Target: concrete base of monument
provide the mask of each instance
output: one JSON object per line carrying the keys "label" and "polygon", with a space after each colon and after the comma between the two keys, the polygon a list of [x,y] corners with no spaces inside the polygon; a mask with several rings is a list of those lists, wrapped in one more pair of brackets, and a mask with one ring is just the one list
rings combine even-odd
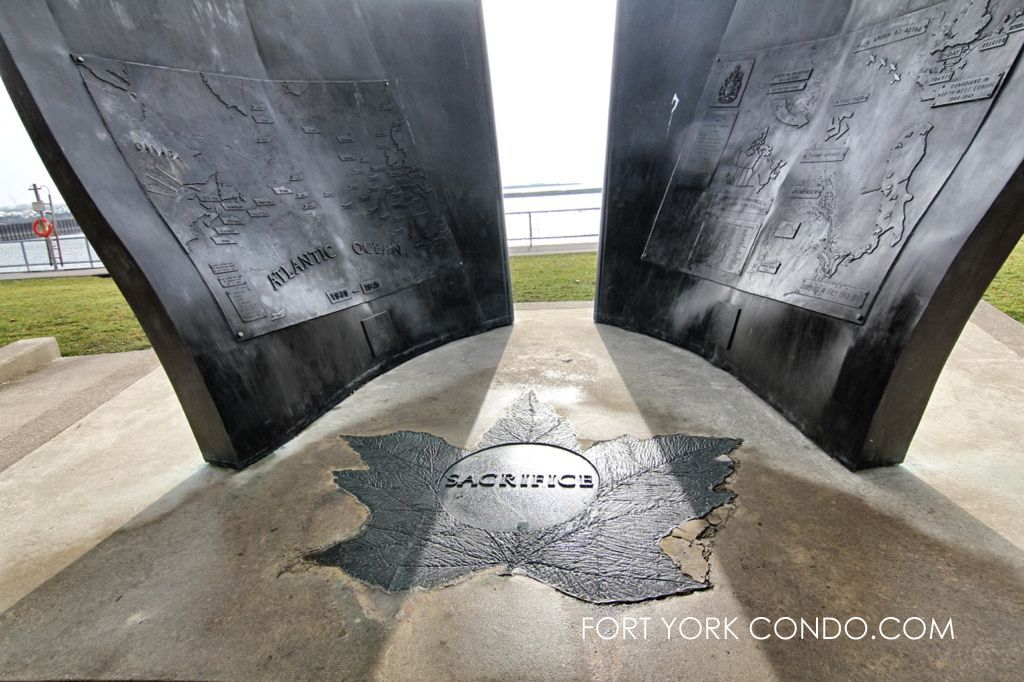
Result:
{"label": "concrete base of monument", "polygon": [[[518,309],[516,325],[441,347],[369,383],[278,452],[242,473],[204,465],[162,370],[156,368],[0,472],[0,678],[128,678],[547,679],[913,677],[1016,677],[1024,663],[1024,530],[1018,521],[1024,497],[1024,420],[1024,328],[1002,324],[990,334],[987,308],[968,325],[943,374],[905,466],[852,473],[829,458],[738,381],[690,353],[652,339],[594,324],[587,306]],[[629,433],[641,439],[669,433],[741,438],[728,488],[736,493],[731,518],[718,526],[708,558],[711,589],[633,604],[601,605],[578,600],[529,577],[502,575],[498,568],[471,573],[444,587],[387,592],[302,557],[360,533],[367,508],[336,485],[333,471],[363,466],[356,452],[336,438],[337,434],[380,435],[405,430],[430,433],[460,448],[471,448],[520,395],[531,389],[571,424],[583,446]],[[19,380],[29,392],[34,375]]]}

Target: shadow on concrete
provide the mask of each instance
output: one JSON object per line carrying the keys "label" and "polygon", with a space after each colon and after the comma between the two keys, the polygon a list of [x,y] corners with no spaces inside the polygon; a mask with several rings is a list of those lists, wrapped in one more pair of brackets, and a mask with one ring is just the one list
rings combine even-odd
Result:
{"label": "shadow on concrete", "polygon": [[[871,630],[862,641],[840,638],[833,641],[769,639],[761,645],[780,678],[878,677],[891,679],[934,678],[974,671],[987,679],[1013,679],[1024,665],[1020,643],[1024,634],[1023,553],[906,470],[889,469],[873,494],[856,495],[788,473],[767,464],[753,447],[740,454],[742,468],[737,485],[740,510],[716,539],[713,581],[722,583],[742,606],[746,620],[832,616],[844,622],[853,617],[863,618]],[[933,618],[941,630],[951,618],[955,639],[931,639],[933,632],[919,640],[884,641],[876,629],[889,616],[904,621],[917,616],[930,625]],[[918,636],[921,624],[908,621],[909,636]],[[886,622],[885,633],[899,632],[899,623]],[[852,636],[859,636],[863,625],[851,622]],[[873,476],[841,472],[839,478]],[[781,632],[788,636],[788,622]]]}
{"label": "shadow on concrete", "polygon": [[[305,553],[357,534],[368,513],[365,507],[333,483],[333,470],[363,466],[357,455],[334,436],[414,429],[438,433],[460,447],[465,445],[512,331],[507,327],[441,347],[371,381],[310,428],[326,428],[333,436],[310,440],[302,437],[241,473],[206,466],[0,615],[0,677],[147,678],[155,679],[294,678],[327,675],[338,680],[369,678],[407,593],[386,593],[364,586],[335,569],[314,566],[300,559]],[[347,419],[348,412],[367,416]],[[410,375],[429,379],[409,381]]]}
{"label": "shadow on concrete", "polygon": [[[622,330],[598,325],[602,341],[650,430],[655,433],[681,432],[746,438],[736,455],[740,467],[731,487],[737,494],[737,511],[715,537],[711,582],[726,593],[716,603],[738,603],[743,613],[714,613],[721,617],[741,616],[741,627],[758,617],[781,618],[863,618],[871,630],[863,640],[768,639],[758,645],[780,679],[816,679],[839,677],[934,678],[974,671],[988,679],[1016,678],[1024,664],[1020,643],[1024,637],[1024,552],[903,467],[895,467],[852,473],[833,461],[736,380],[717,369],[703,376],[719,384],[702,406],[701,395],[710,393],[706,384],[675,388],[681,404],[665,405],[663,384],[691,380],[694,372],[683,365],[705,361],[683,350],[669,347],[680,358],[678,373],[662,357],[661,372],[653,377],[645,360],[627,351]],[[935,619],[941,629],[952,618],[955,638],[885,641],[877,632],[878,624],[886,617]],[[737,430],[764,424],[763,432],[719,433],[724,427],[699,416],[717,406],[719,411],[748,410]],[[733,382],[734,405],[722,405],[722,385]],[[851,634],[858,635],[862,625],[853,621]],[[920,625],[910,622],[910,634],[916,636]],[[789,634],[789,624],[783,622],[781,634]],[[886,634],[895,626],[887,621]]]}

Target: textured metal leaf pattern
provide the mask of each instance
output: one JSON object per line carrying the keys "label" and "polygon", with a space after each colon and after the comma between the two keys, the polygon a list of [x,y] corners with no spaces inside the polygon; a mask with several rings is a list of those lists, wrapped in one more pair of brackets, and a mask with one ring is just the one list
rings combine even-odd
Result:
{"label": "textured metal leaf pattern", "polygon": [[[390,591],[443,585],[474,572],[496,567],[506,573],[529,576],[574,597],[594,603],[632,602],[708,588],[710,583],[685,575],[659,547],[659,541],[680,523],[703,516],[731,500],[734,494],[719,487],[734,468],[727,455],[740,444],[740,440],[670,435],[643,440],[628,436],[596,444],[581,454],[593,464],[600,476],[597,496],[586,510],[565,522],[542,529],[511,532],[488,531],[457,521],[442,508],[437,492],[440,479],[450,466],[470,453],[426,433],[400,432],[376,437],[344,436],[345,440],[359,453],[369,469],[335,471],[335,482],[369,508],[371,516],[358,536],[306,555],[312,562],[339,567],[355,578]],[[481,440],[481,448],[500,444],[530,442],[562,446],[579,452],[581,448],[569,424],[531,392],[521,397]]]}
{"label": "textured metal leaf pattern", "polygon": [[534,392],[530,391],[519,398],[513,405],[506,416],[500,419],[483,435],[477,449],[512,443],[537,443],[557,446],[578,452],[583,450],[568,421],[556,414],[552,408],[538,399]]}

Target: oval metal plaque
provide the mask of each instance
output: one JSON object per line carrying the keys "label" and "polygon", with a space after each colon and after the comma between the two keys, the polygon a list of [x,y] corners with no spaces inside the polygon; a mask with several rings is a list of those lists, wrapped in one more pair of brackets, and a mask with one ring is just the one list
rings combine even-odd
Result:
{"label": "oval metal plaque", "polygon": [[596,497],[599,483],[597,471],[587,459],[569,450],[545,444],[525,443],[497,446],[479,451],[457,462],[446,471],[439,483],[439,497],[445,510],[459,521],[483,529],[498,531],[515,531],[534,530],[563,522],[582,512]]}

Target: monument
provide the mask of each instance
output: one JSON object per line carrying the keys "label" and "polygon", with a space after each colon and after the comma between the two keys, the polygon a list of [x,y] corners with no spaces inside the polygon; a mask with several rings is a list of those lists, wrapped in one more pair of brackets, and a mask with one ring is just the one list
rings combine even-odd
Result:
{"label": "monument", "polygon": [[619,7],[596,320],[655,336],[699,353],[744,381],[829,453],[853,469],[901,462],[943,363],[975,305],[1022,232],[1024,142],[1013,132],[1024,100],[1024,84],[1014,74],[1024,40],[1024,6],[1017,0],[949,0],[909,12],[883,1],[820,3],[801,0],[720,2],[622,0]]}
{"label": "monument", "polygon": [[[171,379],[207,460],[241,468],[273,449],[366,381],[404,360],[451,340],[511,323],[512,310],[482,17],[479,2],[225,0],[195,8],[170,0],[126,5],[112,0],[41,3],[17,0],[0,5],[0,69],[27,127],[63,194],[138,316]],[[1024,82],[1014,75],[1024,41],[1024,5],[1018,0],[944,0],[909,11],[882,0],[846,0],[825,5],[811,0],[620,0],[595,320],[682,345],[737,376],[834,457],[853,469],[901,462],[943,363],[983,291],[1022,233],[1024,144],[1015,133],[1024,98]]]}
{"label": "monument", "polygon": [[0,7],[0,70],[27,128],[57,184],[140,321],[167,371],[207,461],[241,468],[278,446],[364,382],[398,363],[441,343],[511,323],[507,259],[481,11],[477,2],[422,3],[409,0],[281,3],[267,0],[229,0],[196,7],[171,0],[129,4],[104,0],[86,3],[9,2]]}

